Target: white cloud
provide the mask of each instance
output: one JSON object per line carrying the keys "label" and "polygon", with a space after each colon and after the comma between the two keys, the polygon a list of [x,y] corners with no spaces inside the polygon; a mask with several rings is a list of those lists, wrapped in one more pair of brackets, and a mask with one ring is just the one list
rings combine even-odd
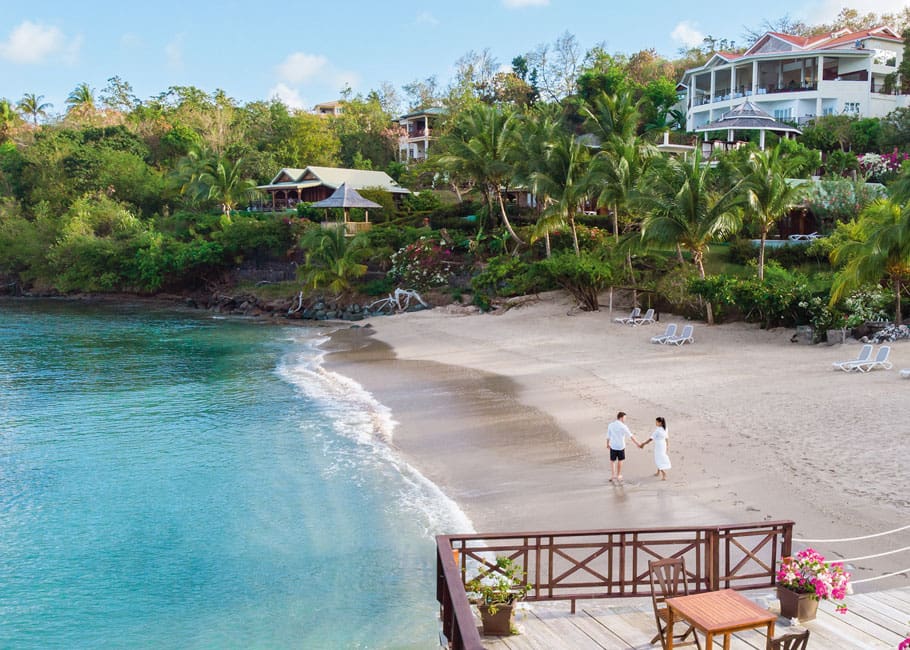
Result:
{"label": "white cloud", "polygon": [[166,44],[164,50],[168,67],[172,69],[183,69],[183,48],[184,34],[181,33],[176,36],[174,40]]}
{"label": "white cloud", "polygon": [[439,20],[429,12],[425,11],[417,15],[416,20],[417,25],[426,25],[435,26],[439,24]]}
{"label": "white cloud", "polygon": [[279,83],[269,91],[269,98],[276,97],[292,109],[298,109],[309,108],[310,106],[301,96],[297,90],[290,87],[283,83]]}
{"label": "white cloud", "polygon": [[34,23],[26,20],[11,31],[8,39],[0,43],[0,58],[16,63],[27,64],[40,64],[56,54],[62,55],[65,59],[70,60],[74,59],[82,40],[77,37],[71,44],[67,44],[65,34],[57,27]]}
{"label": "white cloud", "polygon": [[670,35],[673,40],[682,44],[688,47],[694,47],[702,44],[705,37],[703,33],[698,30],[694,24],[688,21],[682,21],[674,28]]}
{"label": "white cloud", "polygon": [[293,84],[304,83],[320,76],[325,73],[328,66],[328,59],[321,55],[314,55],[301,52],[297,52],[288,56],[277,68],[278,77],[283,81]]}
{"label": "white cloud", "polygon": [[550,0],[503,0],[503,4],[506,8],[513,9],[517,9],[534,6],[547,6],[550,4]]}

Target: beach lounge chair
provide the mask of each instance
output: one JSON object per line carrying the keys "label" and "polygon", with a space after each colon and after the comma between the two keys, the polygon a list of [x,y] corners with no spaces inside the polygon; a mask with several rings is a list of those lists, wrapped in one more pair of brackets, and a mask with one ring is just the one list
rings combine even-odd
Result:
{"label": "beach lounge chair", "polygon": [[859,353],[856,359],[838,362],[833,362],[833,367],[840,370],[849,371],[856,369],[855,364],[866,362],[871,358],[873,346],[870,344],[864,344]]}
{"label": "beach lounge chair", "polygon": [[670,323],[667,327],[664,333],[657,336],[651,337],[650,342],[660,344],[664,343],[667,339],[672,337],[676,335],[677,325],[674,323]]}
{"label": "beach lounge chair", "polygon": [[855,369],[861,372],[868,372],[872,370],[879,369],[889,370],[893,367],[892,363],[887,359],[890,353],[890,346],[884,345],[879,348],[879,350],[874,359],[867,361],[854,364]]}
{"label": "beach lounge chair", "polygon": [[910,378],[910,369],[904,369],[900,370],[900,376],[903,378]]}
{"label": "beach lounge chair", "polygon": [[[648,562],[652,601],[657,629],[657,633],[651,641],[652,646],[659,640],[664,650],[668,647],[667,630],[668,609],[666,603],[666,599],[678,596],[688,595],[688,576],[685,569],[685,562],[681,557],[659,560],[652,560]],[[686,626],[686,621],[678,621],[674,630],[684,630],[673,635],[673,647],[679,647],[685,645],[693,645],[702,650],[693,625]],[[692,641],[684,641],[691,633]]]}
{"label": "beach lounge chair", "polygon": [[614,318],[614,322],[625,324],[630,324],[634,323],[635,319],[639,318],[641,314],[641,310],[639,307],[635,307],[632,311],[628,317],[622,317]]}
{"label": "beach lounge chair", "polygon": [[694,343],[693,332],[693,325],[687,323],[683,328],[683,329],[680,335],[667,338],[664,342],[666,344],[671,344],[680,346],[686,343]]}
{"label": "beach lounge chair", "polygon": [[632,325],[634,326],[648,324],[653,324],[655,321],[654,317],[655,311],[653,308],[649,308],[642,317],[633,319]]}

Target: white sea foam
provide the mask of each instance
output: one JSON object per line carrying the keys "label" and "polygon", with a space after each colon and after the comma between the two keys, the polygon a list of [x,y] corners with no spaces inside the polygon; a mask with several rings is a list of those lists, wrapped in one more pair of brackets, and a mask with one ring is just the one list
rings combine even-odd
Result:
{"label": "white sea foam", "polygon": [[324,451],[335,460],[329,471],[346,471],[355,463],[372,462],[381,469],[393,469],[401,478],[401,490],[396,505],[412,513],[426,523],[424,532],[427,537],[453,532],[464,533],[476,532],[471,521],[454,500],[448,497],[439,487],[406,461],[391,445],[396,424],[390,409],[378,401],[373,395],[352,379],[325,369],[323,363],[326,352],[319,347],[329,340],[327,336],[310,336],[294,331],[291,338],[297,344],[297,351],[283,360],[278,367],[278,373],[305,395],[323,407],[335,433],[370,449],[369,458],[334,453],[331,440],[324,440]]}

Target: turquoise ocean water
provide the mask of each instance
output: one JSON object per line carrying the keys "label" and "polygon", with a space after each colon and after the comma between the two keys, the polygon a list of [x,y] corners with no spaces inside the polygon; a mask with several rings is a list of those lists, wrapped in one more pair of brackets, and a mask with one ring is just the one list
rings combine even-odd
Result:
{"label": "turquoise ocean water", "polygon": [[124,306],[82,306],[64,302],[0,301],[0,648],[431,648],[437,645],[433,534],[471,526],[451,502],[383,443],[395,428],[388,411],[356,384],[322,369],[318,331]]}

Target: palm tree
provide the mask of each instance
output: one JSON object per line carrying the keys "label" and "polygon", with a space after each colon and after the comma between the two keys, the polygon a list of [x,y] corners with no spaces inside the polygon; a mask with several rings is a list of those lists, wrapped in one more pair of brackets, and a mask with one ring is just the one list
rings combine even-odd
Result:
{"label": "palm tree", "polygon": [[633,101],[632,95],[626,91],[615,95],[610,95],[602,91],[583,107],[581,112],[586,121],[586,128],[603,143],[612,137],[617,137],[624,140],[634,135],[641,119],[640,110],[640,102]]}
{"label": "palm tree", "polygon": [[641,183],[658,152],[654,146],[633,135],[622,137],[615,135],[608,139],[592,164],[592,183],[601,188],[597,198],[598,206],[608,206],[613,214],[613,227],[615,241],[619,240],[620,223],[629,219],[639,193]]}
{"label": "palm tree", "polygon": [[87,83],[83,82],[78,85],[67,97],[66,102],[68,106],[67,113],[79,116],[90,116],[94,114],[96,109],[94,91]]}
{"label": "palm tree", "polygon": [[315,228],[308,231],[301,242],[301,246],[306,250],[306,264],[300,268],[298,273],[307,287],[313,289],[327,288],[338,296],[351,288],[351,280],[361,277],[366,273],[367,267],[355,261],[355,254],[360,244],[360,238],[348,240],[342,227],[334,228]]}
{"label": "palm tree", "polygon": [[787,181],[786,165],[780,154],[780,146],[770,150],[752,152],[744,168],[744,182],[747,189],[747,212],[758,226],[760,233],[760,243],[758,269],[759,280],[763,282],[764,276],[765,246],[768,232],[793,206],[801,192],[800,188],[790,185]]}
{"label": "palm tree", "polygon": [[[701,279],[705,279],[704,259],[710,244],[738,229],[743,198],[739,182],[725,191],[712,188],[710,166],[702,164],[701,155],[697,150],[690,160],[669,159],[660,171],[652,176],[653,182],[646,200],[650,212],[643,222],[642,237],[644,242],[662,245],[678,245],[691,252],[693,261]],[[707,321],[710,326],[714,323],[712,306],[709,301],[707,305]]]}
{"label": "palm tree", "polygon": [[473,179],[480,190],[490,216],[494,215],[494,206],[498,203],[503,223],[512,238],[520,244],[524,243],[514,230],[507,216],[502,196],[502,190],[512,178],[514,170],[508,160],[510,148],[513,144],[516,116],[512,110],[483,104],[477,104],[467,109],[458,117],[451,133],[440,139],[440,149],[446,152],[438,158],[438,163],[445,169],[459,176]]}
{"label": "palm tree", "polygon": [[219,156],[209,161],[196,181],[196,186],[202,198],[217,201],[221,204],[223,212],[229,216],[231,212],[242,199],[249,196],[255,187],[255,182],[250,179],[242,177],[241,172],[242,158],[238,159],[232,163],[227,157]]}
{"label": "palm tree", "polygon": [[902,316],[901,295],[910,285],[910,203],[900,204],[888,199],[882,199],[868,206],[861,214],[854,231],[858,239],[847,240],[832,251],[831,258],[834,264],[845,264],[836,277],[832,287],[831,304],[835,304],[847,291],[871,282],[877,283],[887,277],[895,295],[894,323],[899,325]]}
{"label": "palm tree", "polygon": [[47,116],[47,109],[52,108],[52,103],[42,102],[45,96],[32,93],[26,93],[22,98],[17,105],[18,110],[26,116],[30,117],[34,125],[37,126],[39,117],[43,118]]}
{"label": "palm tree", "polygon": [[530,177],[534,185],[540,193],[548,197],[549,205],[544,210],[539,227],[547,233],[568,223],[572,235],[575,254],[580,255],[575,218],[588,194],[588,164],[590,157],[586,146],[572,133],[564,129],[557,129],[552,132],[552,139],[545,145],[544,156],[539,162],[538,168],[531,172]]}

